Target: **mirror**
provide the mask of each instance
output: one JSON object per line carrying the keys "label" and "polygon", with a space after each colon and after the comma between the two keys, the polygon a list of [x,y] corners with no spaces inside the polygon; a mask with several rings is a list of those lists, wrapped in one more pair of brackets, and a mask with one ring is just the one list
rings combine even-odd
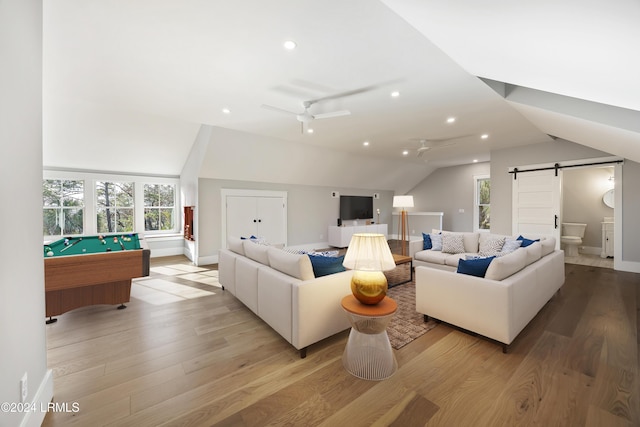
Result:
{"label": "mirror", "polygon": [[611,208],[614,208],[614,190],[612,189],[604,193],[603,197],[603,201],[605,205]]}

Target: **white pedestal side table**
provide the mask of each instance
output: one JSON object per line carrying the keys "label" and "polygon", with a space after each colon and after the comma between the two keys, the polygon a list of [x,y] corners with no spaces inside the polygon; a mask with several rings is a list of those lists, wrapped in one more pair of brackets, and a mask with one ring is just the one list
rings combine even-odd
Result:
{"label": "white pedestal side table", "polygon": [[343,365],[348,372],[357,377],[368,380],[383,380],[393,375],[397,369],[397,362],[387,334],[386,328],[397,309],[397,304],[393,299],[386,297],[376,305],[366,305],[361,303],[352,295],[347,295],[342,300],[341,304],[347,315],[352,326],[342,359]]}

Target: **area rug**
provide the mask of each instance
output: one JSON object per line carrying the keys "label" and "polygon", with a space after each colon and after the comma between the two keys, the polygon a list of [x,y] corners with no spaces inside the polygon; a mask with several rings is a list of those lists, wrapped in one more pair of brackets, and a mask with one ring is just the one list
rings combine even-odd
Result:
{"label": "area rug", "polygon": [[[394,286],[388,290],[387,295],[396,301],[398,308],[387,329],[390,342],[393,348],[397,350],[403,347],[435,327],[438,324],[432,319],[425,323],[423,319],[423,314],[417,312],[415,308],[415,282],[410,282],[405,284]],[[408,272],[398,271],[403,269],[403,264],[391,272],[384,272],[391,283],[398,280],[394,276],[397,274],[404,278]],[[406,267],[407,271],[409,267],[407,263]]]}

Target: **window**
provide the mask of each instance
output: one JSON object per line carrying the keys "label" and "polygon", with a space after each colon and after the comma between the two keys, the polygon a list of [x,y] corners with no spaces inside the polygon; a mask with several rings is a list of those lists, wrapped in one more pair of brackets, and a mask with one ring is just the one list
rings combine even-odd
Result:
{"label": "window", "polygon": [[109,233],[134,232],[134,182],[120,182],[96,181],[96,207],[97,229],[97,233]]}
{"label": "window", "polygon": [[145,231],[169,231],[174,229],[175,217],[175,185],[169,184],[144,184],[144,215]]}
{"label": "window", "polygon": [[43,181],[43,234],[46,236],[56,236],[82,234],[84,221],[84,181],[80,180],[58,180],[48,179]]}
{"label": "window", "polygon": [[475,179],[475,198],[474,221],[474,228],[481,231],[483,230],[490,231],[490,180],[489,176],[477,176]]}

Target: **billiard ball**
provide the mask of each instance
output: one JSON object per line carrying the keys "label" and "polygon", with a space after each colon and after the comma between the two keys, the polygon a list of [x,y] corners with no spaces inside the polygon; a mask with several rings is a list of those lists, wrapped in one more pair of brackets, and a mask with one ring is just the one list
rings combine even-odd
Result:
{"label": "billiard ball", "polygon": [[107,252],[111,251],[111,248],[107,248],[106,250]]}
{"label": "billiard ball", "polygon": [[106,244],[106,240],[102,239],[101,242],[101,244],[105,245]]}
{"label": "billiard ball", "polygon": [[49,257],[50,257],[54,255],[53,251],[49,251],[45,254]]}
{"label": "billiard ball", "polygon": [[82,251],[83,253],[86,252],[86,248],[83,248]]}
{"label": "billiard ball", "polygon": [[118,242],[118,238],[116,237],[114,237],[113,240],[114,243],[117,243]]}

